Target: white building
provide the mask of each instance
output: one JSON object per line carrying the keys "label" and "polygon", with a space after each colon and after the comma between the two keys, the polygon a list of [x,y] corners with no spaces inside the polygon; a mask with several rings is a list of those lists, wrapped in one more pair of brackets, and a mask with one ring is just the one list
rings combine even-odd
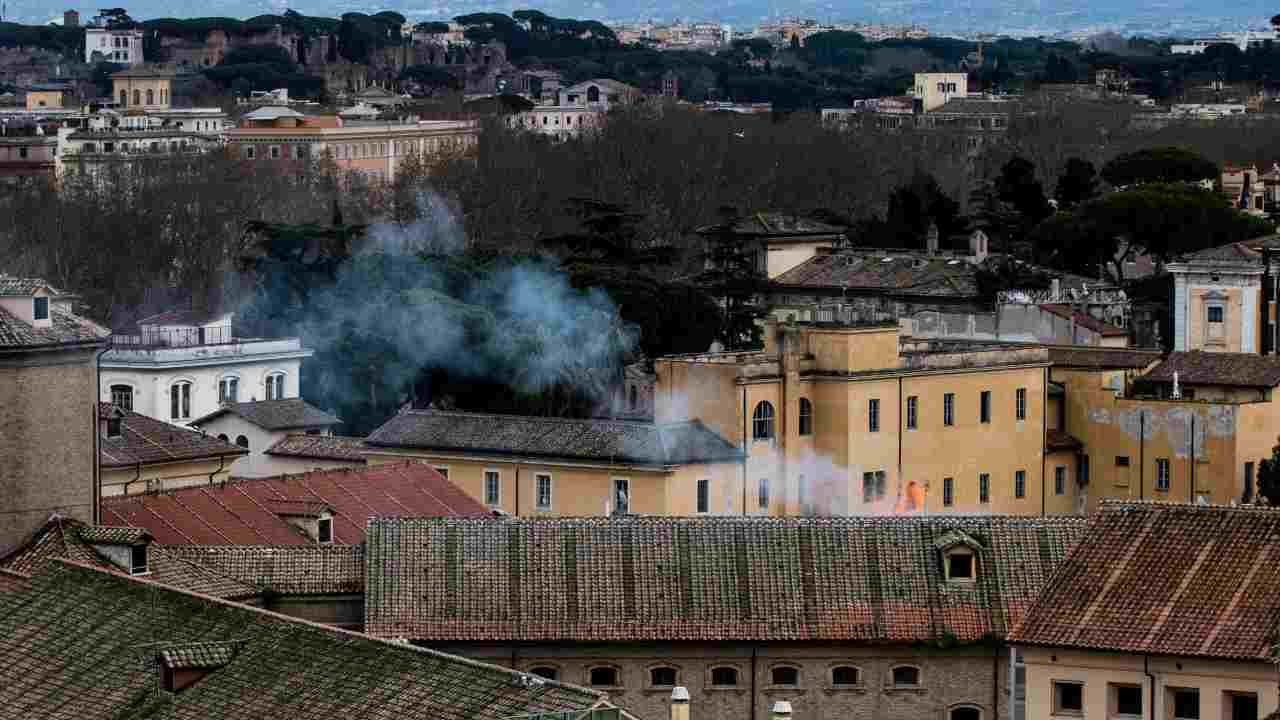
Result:
{"label": "white building", "polygon": [[508,118],[508,126],[552,136],[562,139],[575,136],[588,129],[598,127],[603,117],[612,107],[621,106],[638,102],[644,95],[639,89],[612,79],[595,79],[558,89],[556,105],[539,105],[526,112],[518,113]]}
{"label": "white building", "polygon": [[968,97],[968,73],[915,73],[914,78],[913,96],[922,105],[921,112],[930,112],[940,107],[955,98],[963,98]]}
{"label": "white building", "polygon": [[85,27],[85,63],[91,63],[101,61],[127,65],[137,65],[143,63],[143,30],[128,30]]}
{"label": "white building", "polygon": [[231,477],[268,477],[286,471],[280,466],[288,465],[265,453],[292,434],[330,436],[333,427],[341,422],[338,418],[315,407],[297,397],[280,400],[263,400],[244,402],[227,402],[212,412],[192,421],[191,425],[207,434],[232,443],[249,451],[249,455],[237,459],[230,467]]}
{"label": "white building", "polygon": [[138,321],[138,334],[111,336],[111,348],[100,360],[100,400],[117,403],[120,407],[181,426],[215,411],[225,402],[298,398],[301,361],[314,354],[296,338],[261,339],[237,337],[232,330],[232,313],[203,314],[186,311],[172,311]]}

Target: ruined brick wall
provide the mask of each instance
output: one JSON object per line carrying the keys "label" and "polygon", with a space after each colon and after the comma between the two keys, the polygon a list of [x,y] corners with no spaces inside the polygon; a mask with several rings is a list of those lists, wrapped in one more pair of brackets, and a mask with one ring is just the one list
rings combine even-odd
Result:
{"label": "ruined brick wall", "polygon": [[[671,687],[652,687],[649,671],[660,665],[677,669],[677,683],[690,690],[692,718],[699,720],[746,720],[753,717],[763,720],[776,700],[791,702],[794,720],[949,720],[953,710],[964,706],[979,709],[982,719],[1008,720],[1008,649],[981,646],[944,650],[898,646],[875,647],[824,643],[771,643],[755,646],[755,691],[752,697],[753,646],[744,643],[632,644],[574,644],[515,647],[495,645],[427,643],[430,647],[528,671],[538,666],[555,668],[561,681],[590,686],[592,667],[613,666],[619,670],[620,686],[599,689],[609,693],[610,699],[641,717],[667,717]],[[712,687],[711,669],[726,666],[738,669],[738,685],[733,688]],[[919,669],[919,687],[896,687],[893,683],[893,668],[907,665]],[[844,665],[858,668],[858,683],[853,686],[834,686],[831,681],[831,668]],[[773,685],[775,666],[799,669],[799,684],[793,688]]]}
{"label": "ruined brick wall", "polygon": [[21,540],[56,511],[88,522],[92,521],[96,420],[96,377],[92,352],[74,352],[0,358],[0,466],[0,551]]}

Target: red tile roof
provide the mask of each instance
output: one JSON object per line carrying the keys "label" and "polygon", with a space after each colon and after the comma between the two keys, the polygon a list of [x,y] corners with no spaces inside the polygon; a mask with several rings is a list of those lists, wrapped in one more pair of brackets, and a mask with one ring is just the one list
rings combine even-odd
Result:
{"label": "red tile roof", "polygon": [[1069,306],[1064,304],[1040,304],[1039,309],[1065,319],[1070,319],[1074,316],[1075,323],[1081,327],[1097,333],[1103,337],[1123,337],[1129,334],[1127,330],[1110,324],[1097,319],[1084,312],[1078,311],[1073,312]]}
{"label": "red tile roof", "polygon": [[0,569],[0,594],[26,589],[29,586],[30,576],[1,568]]}
{"label": "red tile roof", "polygon": [[227,546],[206,546],[172,545],[165,549],[170,554],[221,572],[265,591],[284,595],[343,594],[364,592],[364,545]]}
{"label": "red tile roof", "polygon": [[[1078,517],[949,516],[939,517],[524,519],[469,520],[381,518],[370,521],[367,538],[366,633],[428,641],[470,640],[649,641],[706,640],[831,640],[873,642],[977,641],[1007,634],[1087,524]],[[975,582],[948,582],[942,575],[942,551],[957,545],[976,548],[979,571]]]}
{"label": "red tile roof", "polygon": [[1013,643],[1147,654],[1265,660],[1272,659],[1280,613],[1280,510],[1274,509],[1106,500],[1083,538],[1055,572],[1008,640]]}
{"label": "red tile roof", "polygon": [[367,461],[361,452],[364,448],[364,439],[360,438],[329,435],[290,434],[277,442],[264,452],[269,455],[307,459],[338,460],[363,464]]}
{"label": "red tile roof", "polygon": [[133,412],[120,409],[110,403],[102,402],[99,406],[99,418],[107,418],[117,413],[121,416],[121,433],[119,437],[101,437],[99,444],[100,466],[107,468],[133,467],[138,464],[146,464],[225,457],[228,464],[238,457],[249,454],[247,450],[213,436],[180,427]]}
{"label": "red tile roof", "polygon": [[1050,429],[1046,431],[1046,449],[1051,451],[1064,450],[1077,450],[1083,447],[1083,443],[1078,439],[1062,430]]}
{"label": "red tile roof", "polygon": [[217,485],[178,489],[161,493],[107,498],[102,501],[103,522],[146,528],[159,543],[207,545],[297,545],[314,543],[276,512],[275,501],[301,501],[324,504],[333,510],[334,543],[353,544],[363,541],[365,523],[370,516],[447,517],[482,517],[490,515],[489,510],[427,465],[418,463],[395,463],[356,469],[348,468],[266,478],[240,480]]}
{"label": "red tile roof", "polygon": [[1176,374],[1181,385],[1214,385],[1240,387],[1271,388],[1280,385],[1280,361],[1274,357],[1245,353],[1208,352],[1197,350],[1195,351],[1170,353],[1164,361],[1142,376],[1142,380],[1164,383],[1172,383]]}

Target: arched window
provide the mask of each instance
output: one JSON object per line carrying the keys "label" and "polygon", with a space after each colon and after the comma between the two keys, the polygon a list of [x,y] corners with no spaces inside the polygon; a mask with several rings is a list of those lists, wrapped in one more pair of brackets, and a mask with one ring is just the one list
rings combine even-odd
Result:
{"label": "arched window", "polygon": [[736,668],[730,667],[716,667],[711,670],[711,682],[712,686],[725,687],[730,687],[737,686],[738,682],[738,672]]}
{"label": "arched window", "polygon": [[771,403],[767,401],[762,401],[756,407],[753,414],[752,433],[753,440],[767,440],[774,438],[774,409]]}
{"label": "arched window", "polygon": [[142,104],[141,101],[141,94],[140,90],[135,89],[133,92],[133,105],[137,106]]}
{"label": "arched window", "polygon": [[133,407],[133,389],[130,385],[117,384],[110,386],[110,395],[112,404],[126,411],[132,411]]}
{"label": "arched window", "polygon": [[218,439],[224,442],[229,442],[229,438],[227,434],[224,433],[220,433],[217,437],[218,437]]}
{"label": "arched window", "polygon": [[813,428],[812,406],[810,401],[806,398],[799,399],[799,434],[803,436],[812,434]]}
{"label": "arched window", "polygon": [[591,85],[587,91],[587,98],[588,102],[599,102],[600,98],[600,91],[597,86]]}
{"label": "arched window", "polygon": [[655,667],[650,669],[650,684],[655,687],[674,687],[677,683],[678,673],[676,668],[663,666],[664,667]]}
{"label": "arched window", "polygon": [[949,715],[949,720],[981,720],[982,715],[979,708],[971,706],[960,706],[950,710]]}
{"label": "arched window", "polygon": [[558,679],[558,671],[556,668],[547,666],[538,666],[530,669],[529,673],[546,679],[554,681]]}
{"label": "arched window", "polygon": [[773,685],[778,686],[795,686],[799,684],[799,669],[789,666],[778,666],[771,669],[771,680]]}
{"label": "arched window", "polygon": [[155,98],[154,94],[154,90],[150,88],[146,90],[146,105],[153,105]]}
{"label": "arched window", "polygon": [[857,667],[849,666],[838,666],[831,669],[831,684],[834,686],[850,686],[857,685],[859,680]]}
{"label": "arched window", "polygon": [[599,687],[615,687],[619,686],[619,676],[617,668],[609,666],[592,667],[589,672],[589,685]]}
{"label": "arched window", "polygon": [[122,89],[120,92],[120,102],[119,100],[121,106],[128,106],[128,96],[127,91]]}
{"label": "arched window", "polygon": [[250,448],[249,447],[249,442],[246,436],[242,435],[238,435],[235,441],[236,445],[246,449]]}
{"label": "arched window", "polygon": [[892,669],[893,686],[898,687],[915,687],[920,685],[920,672],[918,668],[911,666],[899,666]]}
{"label": "arched window", "polygon": [[266,400],[280,400],[285,398],[284,389],[284,383],[285,377],[284,373],[271,373],[266,378]]}
{"label": "arched window", "polygon": [[171,385],[170,390],[171,420],[191,419],[191,383],[188,381],[179,381]]}
{"label": "arched window", "polygon": [[233,403],[238,402],[238,377],[223,377],[219,382],[219,403]]}

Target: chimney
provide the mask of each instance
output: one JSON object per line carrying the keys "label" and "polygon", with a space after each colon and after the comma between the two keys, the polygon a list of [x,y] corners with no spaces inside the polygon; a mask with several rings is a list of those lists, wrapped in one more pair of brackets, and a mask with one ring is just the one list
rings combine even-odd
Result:
{"label": "chimney", "polygon": [[939,251],[939,230],[935,222],[931,222],[926,233],[926,252],[930,255],[936,255]]}
{"label": "chimney", "polygon": [[770,720],[790,720],[792,716],[792,707],[789,701],[785,701],[779,700],[774,703],[770,713]]}
{"label": "chimney", "polygon": [[677,686],[672,690],[671,697],[671,701],[670,720],[689,720],[690,716],[689,701],[690,696],[688,690],[682,686]]}

